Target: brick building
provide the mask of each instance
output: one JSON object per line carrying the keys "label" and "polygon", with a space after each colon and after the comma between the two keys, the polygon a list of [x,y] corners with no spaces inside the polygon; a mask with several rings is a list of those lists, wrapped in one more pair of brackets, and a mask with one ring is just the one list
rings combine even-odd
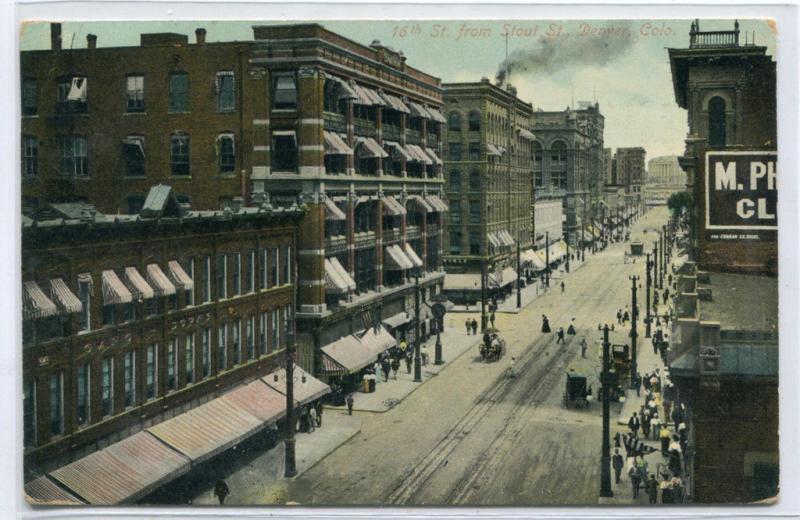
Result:
{"label": "brick building", "polygon": [[256,207],[222,211],[192,211],[177,202],[170,187],[162,185],[152,188],[139,215],[106,215],[83,203],[54,203],[41,208],[35,220],[24,216],[22,235],[24,433],[26,471],[36,473],[56,467],[204,403],[243,382],[263,376],[279,367],[294,306],[294,262],[300,209]]}
{"label": "brick building", "polygon": [[644,201],[645,165],[646,152],[644,148],[638,147],[625,147],[621,148],[617,148],[615,156],[618,181],[624,192],[624,198],[628,213],[635,211],[640,208]]}
{"label": "brick building", "polygon": [[[488,285],[492,290],[511,291],[517,278],[517,246],[523,251],[531,249],[532,161],[531,105],[520,100],[512,86],[500,88],[485,78],[479,82],[444,84],[445,113],[448,121],[445,140],[448,150],[444,162],[447,198],[450,209],[447,225],[445,265],[448,272],[445,287],[449,296],[458,300],[478,298],[481,287],[480,278],[485,268],[488,278]],[[528,255],[521,256],[521,263],[529,264]]]}

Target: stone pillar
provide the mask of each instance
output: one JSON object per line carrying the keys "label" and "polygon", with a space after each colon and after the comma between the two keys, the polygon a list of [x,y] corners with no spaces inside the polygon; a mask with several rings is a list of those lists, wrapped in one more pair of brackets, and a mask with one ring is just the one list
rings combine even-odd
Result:
{"label": "stone pillar", "polygon": [[324,97],[324,75],[318,69],[311,67],[300,67],[298,74],[298,105],[297,116],[298,132],[297,137],[299,152],[298,173],[303,176],[318,176],[324,172],[324,136],[323,129],[324,121],[322,117]]}
{"label": "stone pillar", "polygon": [[[353,101],[352,99],[347,99],[346,104],[346,110],[345,114],[346,118],[346,140],[349,147],[355,151],[354,123],[353,120],[354,116]],[[346,156],[346,173],[352,176],[355,172],[355,154]]]}
{"label": "stone pillar", "polygon": [[383,263],[383,227],[382,223],[383,219],[383,202],[381,198],[381,193],[379,190],[378,195],[378,199],[375,205],[376,216],[375,220],[376,248],[376,275],[376,287],[379,293],[384,288],[383,279],[383,274],[384,270]]}
{"label": "stone pillar", "polygon": [[[406,130],[407,114],[401,113],[400,116],[400,138],[399,142],[401,146],[405,146],[406,142]],[[407,164],[406,160],[403,155],[401,162],[401,176],[406,179],[407,176]],[[405,225],[405,216],[403,216],[403,228]]]}
{"label": "stone pillar", "polygon": [[325,311],[325,274],[324,269],[325,239],[325,209],[318,194],[314,194],[304,201],[309,209],[299,225],[297,253],[298,257],[298,280],[297,299],[300,312],[319,313]]}
{"label": "stone pillar", "polygon": [[355,251],[354,244],[355,226],[354,222],[356,197],[354,192],[349,192],[346,204],[346,213],[347,217],[346,228],[348,262],[348,271],[353,279],[355,280]]}
{"label": "stone pillar", "polygon": [[421,249],[422,249],[419,253],[423,262],[422,271],[426,272],[428,268],[428,256],[427,249],[428,251],[427,234],[427,219],[428,221],[427,213],[424,213],[421,223],[420,227],[421,245]]}

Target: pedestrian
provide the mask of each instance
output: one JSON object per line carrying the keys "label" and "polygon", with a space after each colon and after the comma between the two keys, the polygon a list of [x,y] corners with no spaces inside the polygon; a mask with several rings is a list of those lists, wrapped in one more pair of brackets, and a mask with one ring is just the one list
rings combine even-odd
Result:
{"label": "pedestrian", "polygon": [[640,478],[643,483],[647,480],[648,471],[648,464],[643,455],[643,449],[644,447],[642,442],[636,461],[636,465]]}
{"label": "pedestrian", "polygon": [[670,480],[668,474],[662,474],[663,481],[660,483],[660,487],[662,494],[662,504],[670,504],[674,502],[673,499],[672,488]]}
{"label": "pedestrian", "polygon": [[316,415],[317,427],[321,427],[322,425],[322,421],[323,407],[322,402],[323,401],[319,400],[316,403]]}
{"label": "pedestrian", "polygon": [[314,432],[317,426],[318,421],[317,416],[317,411],[314,406],[310,406],[308,412],[308,433]]}
{"label": "pedestrian", "polygon": [[377,359],[373,365],[373,370],[375,377],[376,375],[375,380],[376,384],[380,382],[381,364]]}
{"label": "pedestrian", "polygon": [[478,324],[476,320],[473,318],[471,322],[471,326],[473,335],[477,335]]}
{"label": "pedestrian", "polygon": [[381,366],[384,377],[384,382],[388,382],[389,378],[389,374],[391,369],[391,365],[388,359],[388,357],[384,357],[381,363]]}
{"label": "pedestrian", "polygon": [[641,428],[645,439],[649,438],[650,432],[650,413],[649,409],[646,409],[641,419]]}
{"label": "pedestrian", "polygon": [[629,312],[626,305],[626,308],[623,314],[622,320],[623,324],[630,320],[630,316]]}
{"label": "pedestrian", "polygon": [[346,402],[348,410],[348,415],[352,416],[353,407],[354,403],[354,399],[352,393],[347,395]]}
{"label": "pedestrian", "polygon": [[682,402],[679,406],[676,406],[671,415],[674,424],[674,428],[675,432],[678,432],[680,423],[684,421],[684,406]]}
{"label": "pedestrian", "polygon": [[544,333],[550,333],[551,329],[549,325],[549,321],[546,315],[542,314],[542,325],[541,332]]}
{"label": "pedestrian", "polygon": [[218,499],[220,505],[224,504],[225,499],[231,494],[228,486],[224,480],[218,480],[215,485],[213,493]]}
{"label": "pedestrian", "polygon": [[658,413],[655,413],[652,417],[650,421],[650,428],[652,432],[652,440],[658,440],[658,436],[660,435],[661,428],[661,424],[660,419]]}
{"label": "pedestrian", "polygon": [[466,331],[467,335],[470,335],[471,324],[471,320],[468,318],[467,318],[465,323]]}
{"label": "pedestrian", "polygon": [[407,374],[411,374],[412,367],[413,355],[410,349],[406,352],[405,356],[405,360],[406,364]]}
{"label": "pedestrian", "polygon": [[581,357],[584,358],[586,357],[586,354],[588,346],[585,338],[582,338],[580,345],[581,349]]}
{"label": "pedestrian", "polygon": [[615,453],[612,457],[612,466],[614,470],[615,474],[615,483],[618,484],[620,483],[620,477],[624,464],[623,458],[618,449],[615,449]]}
{"label": "pedestrian", "polygon": [[568,325],[567,334],[572,335],[576,335],[576,329],[574,324],[575,320],[575,318],[573,317],[569,326]]}
{"label": "pedestrian", "polygon": [[396,379],[397,381],[397,373],[400,368],[400,362],[398,358],[393,358],[391,361],[391,369],[393,373],[395,381]]}
{"label": "pedestrian", "polygon": [[622,324],[622,311],[623,310],[619,309],[616,316],[617,316],[617,320],[618,324]]}
{"label": "pedestrian", "polygon": [[631,465],[628,473],[632,487],[633,493],[633,497],[634,499],[638,498],[640,482],[641,478],[639,474],[635,465]]}
{"label": "pedestrian", "polygon": [[645,484],[645,489],[648,496],[649,504],[656,504],[658,496],[659,484],[656,479],[655,475],[651,474],[649,478]]}
{"label": "pedestrian", "polygon": [[633,413],[628,422],[628,427],[631,432],[633,438],[637,437],[640,426],[640,420],[638,416],[637,417],[637,412],[633,412]]}
{"label": "pedestrian", "polygon": [[618,448],[621,446],[621,443],[620,443],[622,435],[621,435],[619,431],[618,430],[615,434],[614,439],[614,446]]}
{"label": "pedestrian", "polygon": [[669,452],[670,434],[668,427],[666,423],[662,423],[659,435],[661,444],[661,448],[662,456],[667,457]]}
{"label": "pedestrian", "polygon": [[562,293],[565,291],[565,284],[563,280],[560,285]]}
{"label": "pedestrian", "polygon": [[557,332],[557,344],[560,343],[565,344],[565,340],[563,327],[559,327],[558,331]]}
{"label": "pedestrian", "polygon": [[495,312],[493,311],[490,315],[490,319],[491,325],[494,329],[495,325]]}
{"label": "pedestrian", "polygon": [[637,373],[634,380],[634,388],[636,391],[637,397],[640,397],[640,392],[642,384],[642,378],[641,374],[637,372]]}
{"label": "pedestrian", "polygon": [[688,433],[687,426],[685,422],[681,422],[679,426],[679,443],[682,453],[685,453],[688,440]]}

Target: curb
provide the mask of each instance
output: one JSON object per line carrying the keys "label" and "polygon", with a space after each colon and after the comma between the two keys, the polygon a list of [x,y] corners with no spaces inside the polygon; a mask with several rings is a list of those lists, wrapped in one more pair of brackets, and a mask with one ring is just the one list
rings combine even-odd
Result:
{"label": "curb", "polygon": [[332,453],[342,445],[348,442],[353,438],[361,433],[361,429],[359,428],[346,438],[340,443],[335,446],[323,456],[303,470],[302,472],[298,472],[295,476],[285,480],[294,480],[300,477],[305,473],[313,468],[325,459]]}

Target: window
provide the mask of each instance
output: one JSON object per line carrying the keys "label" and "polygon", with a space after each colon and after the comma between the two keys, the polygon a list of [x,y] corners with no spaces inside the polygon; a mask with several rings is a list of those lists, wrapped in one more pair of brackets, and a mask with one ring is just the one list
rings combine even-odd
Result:
{"label": "window", "polygon": [[259,288],[262,290],[266,289],[268,285],[267,282],[267,249],[265,248],[260,250],[259,267]]}
{"label": "window", "polygon": [[135,351],[128,351],[123,358],[123,372],[124,386],[125,408],[136,405],[135,392]]}
{"label": "window", "polygon": [[129,112],[145,112],[144,86],[144,76],[138,75],[130,75],[126,77],[126,88],[127,110]]}
{"label": "window", "polygon": [[247,293],[251,293],[255,291],[255,268],[256,254],[255,250],[251,250],[247,253],[246,260],[244,289]]}
{"label": "window", "polygon": [[86,364],[77,368],[77,423],[79,427],[84,426],[90,422],[90,366]]}
{"label": "window", "polygon": [[272,137],[272,170],[278,172],[297,172],[298,152],[295,131],[275,131]]}
{"label": "window", "polygon": [[216,73],[216,81],[215,81],[217,100],[217,108],[218,112],[226,112],[235,110],[235,80],[234,73],[231,71],[222,71]]}
{"label": "window", "polygon": [[479,142],[470,142],[469,145],[469,161],[476,161],[480,160],[481,147]]}
{"label": "window", "polygon": [[145,164],[144,137],[140,136],[128,136],[123,139],[122,151],[125,174],[128,177],[143,177],[145,174]]}
{"label": "window", "polygon": [[38,111],[38,100],[36,79],[32,78],[23,78],[21,89],[22,103],[21,111],[23,116],[29,116],[36,115]]}
{"label": "window", "polygon": [[247,353],[247,359],[255,359],[255,340],[254,336],[255,316],[251,315],[247,320],[246,331]]}
{"label": "window", "polygon": [[451,142],[448,146],[449,156],[449,160],[454,161],[462,161],[462,147],[461,143],[455,143]]}
{"label": "window", "polygon": [[227,257],[224,253],[218,256],[217,277],[217,299],[219,300],[227,298]]}
{"label": "window", "polygon": [[87,99],[88,83],[86,77],[73,76],[60,78],[57,82],[57,112],[63,114],[75,114],[87,112]]}
{"label": "window", "polygon": [[89,169],[86,137],[75,135],[68,136],[60,136],[57,138],[59,159],[59,174],[67,176],[89,176]]}
{"label": "window", "polygon": [[288,339],[288,334],[292,331],[290,331],[292,315],[291,312],[291,305],[283,306],[282,313],[282,328],[283,330],[281,347],[285,347]]}
{"label": "window", "polygon": [[30,447],[36,445],[37,421],[37,403],[36,380],[30,380],[24,382],[23,401],[24,429],[24,447]]}
{"label": "window", "polygon": [[450,201],[450,223],[453,225],[460,225],[462,221],[461,216],[461,201],[452,199]]}
{"label": "window", "polygon": [[283,274],[282,285],[292,284],[291,255],[291,245],[284,245],[282,258],[283,264]]}
{"label": "window", "polygon": [[468,127],[469,131],[480,131],[481,127],[481,115],[479,111],[474,110],[469,113],[468,118]]}
{"label": "window", "polygon": [[479,171],[474,171],[470,173],[469,180],[469,187],[470,191],[481,191],[481,177]]}
{"label": "window", "polygon": [[278,73],[273,76],[273,109],[280,109],[293,110],[297,108],[297,91],[294,73]]}
{"label": "window", "polygon": [[725,115],[726,106],[725,102],[720,96],[715,96],[709,101],[708,108],[708,138],[709,146],[714,147],[725,146],[726,142],[726,113]]}
{"label": "window", "polygon": [[63,434],[64,430],[63,397],[63,373],[59,372],[52,375],[50,379],[50,433],[54,436]]}
{"label": "window", "polygon": [[192,287],[186,290],[186,305],[191,306],[195,305],[195,284],[194,286],[195,278],[195,258],[190,258],[188,262],[188,275],[193,282]]}
{"label": "window", "polygon": [[481,206],[480,200],[474,199],[469,201],[469,224],[481,224]]}
{"label": "window", "polygon": [[141,195],[130,195],[126,199],[128,214],[132,215],[140,213],[145,201],[145,197]]}
{"label": "window", "polygon": [[169,111],[178,113],[187,112],[188,110],[188,74],[181,72],[171,73],[169,79]]}
{"label": "window", "polygon": [[176,375],[177,357],[177,338],[171,338],[168,344],[167,351],[167,388],[168,392],[176,389],[177,387]]}
{"label": "window", "polygon": [[217,364],[218,371],[224,371],[227,367],[227,325],[224,324],[219,326],[218,331],[218,341]]}
{"label": "window", "polygon": [[202,376],[205,380],[210,374],[211,342],[211,328],[205,328],[202,333],[201,339],[202,361]]}
{"label": "window", "polygon": [[462,188],[462,177],[460,171],[454,171],[450,173],[449,178],[450,183],[449,186],[451,191],[460,191]]}
{"label": "window", "polygon": [[470,255],[480,255],[481,244],[480,241],[481,237],[479,232],[470,231],[469,236],[469,247]]}
{"label": "window", "polygon": [[233,173],[235,170],[235,143],[233,134],[223,134],[218,136],[216,144],[217,150],[218,168],[220,173]]}
{"label": "window", "polygon": [[116,305],[103,305],[103,325],[105,326],[114,324],[116,320]]}
{"label": "window", "polygon": [[157,382],[158,364],[157,360],[158,354],[158,347],[155,343],[147,347],[146,354],[146,400],[154,399],[157,395]]}
{"label": "window", "polygon": [[448,130],[452,132],[460,132],[462,123],[461,121],[461,117],[460,113],[456,112],[451,112],[448,116]]}
{"label": "window", "polygon": [[551,166],[556,167],[566,167],[567,159],[567,148],[565,143],[561,141],[558,141],[552,144],[551,151]]}
{"label": "window", "polygon": [[232,337],[234,356],[234,365],[240,364],[242,360],[241,331],[241,319],[236,319],[233,324]]}
{"label": "window", "polygon": [[461,232],[450,232],[450,254],[457,255],[461,253],[461,240],[462,236]]}
{"label": "window", "polygon": [[234,253],[233,258],[233,295],[238,297],[241,293],[242,286],[241,279],[241,253]]}
{"label": "window", "polygon": [[101,369],[101,405],[103,417],[113,415],[113,385],[114,359],[109,357],[102,360]]}
{"label": "window", "polygon": [[542,160],[543,156],[542,151],[542,145],[537,141],[533,143],[533,157],[534,165],[533,163],[534,175],[534,186],[540,188],[544,185],[543,179],[542,166]]}
{"label": "window", "polygon": [[271,267],[270,278],[271,286],[275,286],[279,285],[279,250],[277,247],[273,247],[271,251],[270,258],[270,263]]}
{"label": "window", "polygon": [[203,292],[202,296],[203,300],[203,303],[209,303],[211,300],[211,256],[205,256],[203,263]]}
{"label": "window", "polygon": [[171,174],[178,176],[188,176],[190,173],[190,137],[186,134],[173,134],[171,137],[170,162]]}
{"label": "window", "polygon": [[195,360],[194,351],[194,334],[189,333],[185,339],[185,380],[186,384],[194,383],[194,364]]}
{"label": "window", "polygon": [[271,322],[272,342],[273,350],[279,349],[280,336],[279,315],[279,310],[274,308],[271,312]]}
{"label": "window", "polygon": [[38,175],[38,171],[39,139],[33,136],[23,136],[22,143],[22,156],[23,160],[22,165],[22,174],[26,176],[34,176]]}
{"label": "window", "polygon": [[267,332],[268,326],[268,316],[267,312],[262,312],[260,316],[259,329],[259,355],[264,355],[268,353],[268,347],[267,340],[268,336]]}

